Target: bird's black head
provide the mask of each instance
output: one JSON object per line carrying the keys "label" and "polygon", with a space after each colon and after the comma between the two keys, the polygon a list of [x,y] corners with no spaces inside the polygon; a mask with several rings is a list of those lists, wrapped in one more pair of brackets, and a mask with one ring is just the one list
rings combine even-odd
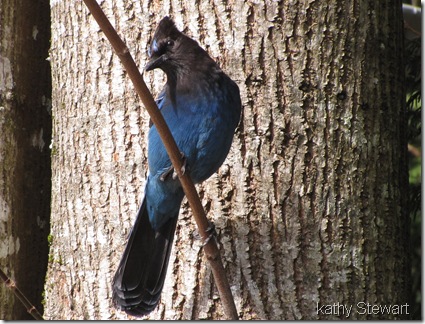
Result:
{"label": "bird's black head", "polygon": [[176,27],[173,21],[168,17],[164,17],[158,25],[148,51],[149,60],[145,68],[146,72],[152,70],[156,68],[162,68],[166,65],[171,58],[175,52],[175,48],[176,42],[181,37],[181,33]]}
{"label": "bird's black head", "polygon": [[148,71],[158,68],[162,69],[168,76],[175,76],[179,73],[192,66],[193,69],[193,62],[204,56],[209,57],[207,53],[199,46],[197,42],[188,37],[178,30],[172,19],[166,16],[159,23],[155,32],[148,52],[149,60],[144,69]]}

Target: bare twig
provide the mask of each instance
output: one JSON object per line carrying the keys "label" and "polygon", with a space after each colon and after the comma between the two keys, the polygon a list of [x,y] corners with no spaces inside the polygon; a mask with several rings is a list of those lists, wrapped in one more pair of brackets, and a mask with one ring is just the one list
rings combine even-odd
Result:
{"label": "bare twig", "polygon": [[39,320],[44,320],[42,316],[35,307],[30,302],[25,296],[19,289],[16,285],[16,283],[11,279],[0,269],[0,277],[8,288],[10,289],[21,302],[23,304],[27,311],[34,319]]}
{"label": "bare twig", "polygon": [[[209,224],[197,192],[195,187],[188,173],[183,174],[181,170],[183,165],[181,154],[171,133],[141,75],[126,45],[120,38],[96,1],[97,0],[84,0],[86,5],[110,42],[114,50],[119,57],[144,105],[157,129],[172,163],[174,169],[178,176],[191,208],[200,234],[204,240],[207,240],[210,234],[208,232]],[[217,245],[215,240],[209,240],[204,247],[205,254],[210,263],[215,281],[222,301],[225,313],[228,319],[238,320],[238,315]]]}

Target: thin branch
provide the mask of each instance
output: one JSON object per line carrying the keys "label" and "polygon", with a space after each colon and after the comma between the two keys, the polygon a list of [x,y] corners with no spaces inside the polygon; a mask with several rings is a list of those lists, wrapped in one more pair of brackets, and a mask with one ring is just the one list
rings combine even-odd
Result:
{"label": "thin branch", "polygon": [[45,320],[35,307],[30,302],[25,296],[19,289],[16,285],[16,283],[11,279],[0,269],[0,277],[8,288],[10,289],[21,302],[23,304],[27,311],[34,319],[39,320]]}
{"label": "thin branch", "polygon": [[[182,174],[181,170],[183,165],[181,154],[171,133],[141,75],[126,45],[120,38],[96,1],[97,0],[83,0],[104,33],[110,42],[114,50],[119,57],[133,84],[137,92],[157,129],[172,163],[174,169],[178,176],[191,208],[200,234],[205,241],[209,236],[208,230],[209,224],[197,192],[195,187],[188,173]],[[212,271],[223,305],[225,313],[228,319],[236,320],[239,319],[236,308],[217,245],[215,240],[209,240],[204,247],[205,254],[211,265]]]}

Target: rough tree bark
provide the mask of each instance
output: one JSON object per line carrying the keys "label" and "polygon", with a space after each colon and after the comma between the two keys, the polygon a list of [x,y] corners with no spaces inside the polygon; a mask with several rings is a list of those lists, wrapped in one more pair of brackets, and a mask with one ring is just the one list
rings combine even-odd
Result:
{"label": "rough tree bark", "polygon": [[[102,2],[102,7],[142,67],[146,61],[147,45],[157,23],[166,13],[175,18],[177,25],[200,42],[240,86],[244,109],[243,120],[237,132],[229,157],[216,175],[198,188],[209,218],[216,223],[221,250],[238,309],[242,319],[325,319],[346,318],[344,313],[323,314],[319,307],[336,303],[354,307],[349,318],[406,318],[408,314],[363,314],[358,304],[362,302],[374,305],[404,305],[409,302],[408,218],[404,193],[407,183],[403,84],[401,3],[397,1],[262,1],[211,2],[185,1]],[[54,1],[52,5],[52,45],[54,140],[53,149],[52,242],[46,288],[46,317],[53,319],[123,319],[127,316],[111,307],[111,281],[142,196],[146,172],[146,141],[148,118],[116,56],[82,2]],[[150,315],[150,319],[218,319],[222,317],[222,309],[199,241],[193,240],[194,222],[185,203],[180,215],[174,248],[160,306]],[[157,93],[164,81],[161,71],[145,76]]]}
{"label": "rough tree bark", "polygon": [[[47,264],[50,209],[50,194],[51,180],[49,143],[51,138],[51,95],[50,66],[47,60],[50,35],[50,21],[49,4],[47,0],[28,1],[16,0],[0,1],[0,159],[0,268],[15,281],[21,290],[40,311],[42,310],[42,295]],[[32,319],[25,309],[7,288],[0,281],[0,319]]]}

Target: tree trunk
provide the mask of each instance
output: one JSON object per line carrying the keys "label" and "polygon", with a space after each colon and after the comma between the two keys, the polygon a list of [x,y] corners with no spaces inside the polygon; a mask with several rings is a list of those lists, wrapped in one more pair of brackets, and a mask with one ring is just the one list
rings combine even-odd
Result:
{"label": "tree trunk", "polygon": [[[333,319],[406,318],[410,293],[408,238],[408,219],[405,196],[407,182],[403,80],[401,3],[397,1],[303,1],[295,4],[289,1],[241,2],[195,2],[174,0],[162,6],[158,1],[113,4],[107,1],[102,3],[104,11],[125,41],[142,69],[146,61],[148,43],[158,21],[165,15],[171,15],[179,27],[201,43],[239,85],[244,108],[243,119],[237,131],[230,154],[218,173],[198,187],[209,218],[216,223],[220,247],[240,316],[244,319]],[[128,317],[111,306],[111,281],[142,198],[147,169],[146,158],[146,140],[149,118],[140,103],[117,57],[82,2],[71,3],[62,1],[52,5],[52,41],[54,144],[53,151],[52,242],[46,288],[46,317],[53,319],[123,319]],[[195,224],[185,202],[182,207],[161,304],[148,318],[155,319],[223,319],[223,310],[199,241],[193,239]],[[144,75],[155,94],[162,87],[164,77],[161,71]],[[399,305],[398,315],[394,307],[388,312],[366,308],[371,306]],[[353,306],[349,314],[337,305]]]}
{"label": "tree trunk", "polygon": [[[0,267],[9,277],[15,281],[20,289],[38,310],[42,311],[42,293],[47,265],[51,186],[50,153],[49,147],[51,136],[51,92],[50,69],[47,61],[50,36],[49,2],[45,0],[30,1],[14,0],[5,0],[0,3],[0,122]],[[0,319],[15,320],[32,319],[20,302],[4,284],[0,281]]]}

